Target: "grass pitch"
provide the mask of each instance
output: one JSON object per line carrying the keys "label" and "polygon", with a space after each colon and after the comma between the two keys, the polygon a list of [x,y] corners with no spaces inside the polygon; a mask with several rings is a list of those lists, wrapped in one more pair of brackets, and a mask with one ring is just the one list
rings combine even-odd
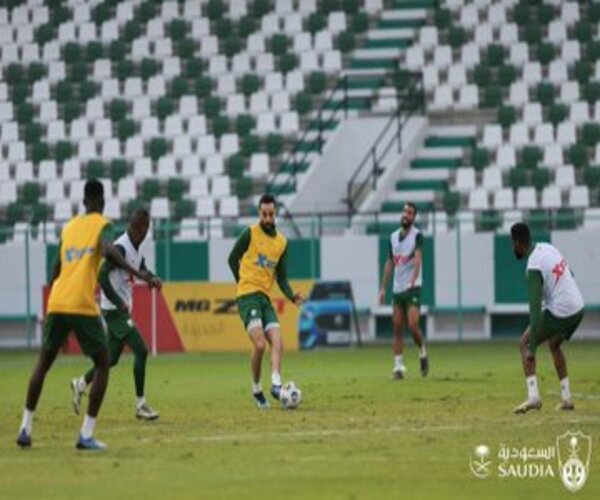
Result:
{"label": "grass pitch", "polygon": [[[303,390],[303,403],[299,410],[258,412],[251,399],[247,354],[167,355],[148,360],[147,400],[162,414],[158,422],[138,422],[134,417],[132,359],[127,355],[113,371],[95,435],[110,447],[105,453],[79,453],[73,446],[82,420],[71,413],[69,380],[89,366],[83,357],[59,357],[46,382],[34,424],[33,449],[22,451],[15,444],[28,379],[36,355],[0,352],[0,498],[260,498],[407,499],[526,498],[600,498],[600,343],[570,343],[566,351],[576,412],[555,413],[559,387],[546,349],[539,349],[538,375],[545,408],[524,416],[514,416],[510,410],[526,397],[517,344],[430,345],[431,373],[421,380],[415,348],[408,348],[405,357],[409,371],[407,379],[396,382],[388,381],[392,361],[389,349],[378,348],[290,353],[284,358],[284,380],[293,379]],[[546,447],[567,430],[580,430],[594,438],[588,484],[574,496],[565,489],[559,478],[527,479],[491,477],[477,480],[470,471],[469,461],[477,444],[490,445],[494,462],[499,444],[517,447]],[[264,382],[270,377],[265,363]]]}

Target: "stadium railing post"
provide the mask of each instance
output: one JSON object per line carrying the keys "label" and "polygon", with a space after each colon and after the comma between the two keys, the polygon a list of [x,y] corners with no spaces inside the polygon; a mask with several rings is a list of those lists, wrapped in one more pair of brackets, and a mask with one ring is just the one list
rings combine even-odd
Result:
{"label": "stadium railing post", "polygon": [[30,231],[28,226],[25,232],[25,264],[26,286],[26,321],[27,343],[27,347],[31,348],[32,341],[31,302],[31,284],[30,261],[30,244],[29,235]]}
{"label": "stadium railing post", "polygon": [[461,230],[461,219],[460,215],[457,215],[457,223],[456,227],[457,235],[457,247],[456,251],[457,257],[457,315],[458,337],[460,343],[463,339],[463,322],[462,299],[462,267],[461,263],[462,259]]}

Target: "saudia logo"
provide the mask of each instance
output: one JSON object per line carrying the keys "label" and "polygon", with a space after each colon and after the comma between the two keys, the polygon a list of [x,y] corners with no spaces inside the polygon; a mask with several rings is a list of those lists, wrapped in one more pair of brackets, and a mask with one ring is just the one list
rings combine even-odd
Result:
{"label": "saudia logo", "polygon": [[269,260],[267,256],[263,254],[259,254],[256,262],[255,263],[258,267],[272,269],[276,268],[277,262],[270,260]]}
{"label": "saudia logo", "polygon": [[[215,299],[176,299],[174,309],[176,313],[201,313],[224,314],[237,314],[237,303],[235,299],[223,298]],[[272,299],[272,303],[274,308],[279,315],[285,312],[286,302],[284,299]]]}
{"label": "saudia logo", "polygon": [[[569,491],[576,492],[583,488],[588,478],[591,455],[592,443],[591,437],[584,434],[580,431],[574,432],[568,431],[556,439],[556,444],[540,448],[512,447],[502,444],[496,454],[497,462],[495,468],[493,462],[493,456],[491,448],[484,444],[478,445],[474,450],[469,462],[470,470],[474,476],[480,479],[485,479],[493,475],[501,479],[513,478],[518,479],[542,479],[560,477],[563,484]],[[559,467],[554,469],[557,462]]]}

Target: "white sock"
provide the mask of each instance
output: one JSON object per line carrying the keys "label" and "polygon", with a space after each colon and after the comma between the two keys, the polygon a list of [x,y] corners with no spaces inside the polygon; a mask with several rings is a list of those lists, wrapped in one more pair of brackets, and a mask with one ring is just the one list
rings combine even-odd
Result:
{"label": "white sock", "polygon": [[142,397],[136,397],[136,407],[139,408],[143,405],[147,403],[146,402],[145,396],[140,396]]}
{"label": "white sock", "polygon": [[526,380],[528,392],[528,400],[539,400],[540,398],[537,381],[536,375],[532,375],[528,377],[527,376]]}
{"label": "white sock", "polygon": [[26,433],[29,435],[31,435],[32,428],[32,424],[34,413],[33,411],[29,411],[26,407],[23,412],[23,416],[22,421],[20,429],[25,429]]}
{"label": "white sock", "polygon": [[91,417],[86,414],[84,418],[80,433],[82,438],[87,439],[92,437],[96,421],[96,418]]}
{"label": "white sock", "polygon": [[397,370],[404,370],[403,355],[395,355],[394,358],[394,369]]}
{"label": "white sock", "polygon": [[272,383],[272,385],[280,386],[282,385],[281,380],[281,376],[279,372],[273,372],[271,377]]}
{"label": "white sock", "polygon": [[253,382],[252,385],[252,389],[254,394],[256,394],[262,392],[262,388],[260,382]]}
{"label": "white sock", "polygon": [[421,359],[427,357],[427,353],[425,345],[425,343],[423,342],[420,348],[420,357]]}
{"label": "white sock", "polygon": [[560,381],[561,391],[561,397],[563,401],[570,401],[571,399],[571,395],[570,391],[569,380],[567,376]]}
{"label": "white sock", "polygon": [[86,380],[85,380],[84,376],[82,376],[77,380],[78,390],[82,392],[86,390],[87,386]]}

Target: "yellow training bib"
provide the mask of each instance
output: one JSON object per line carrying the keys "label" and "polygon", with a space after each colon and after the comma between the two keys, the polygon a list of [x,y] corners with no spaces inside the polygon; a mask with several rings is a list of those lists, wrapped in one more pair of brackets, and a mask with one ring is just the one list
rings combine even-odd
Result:
{"label": "yellow training bib", "polygon": [[269,296],[275,277],[275,271],[278,263],[287,246],[287,241],[285,237],[278,232],[274,238],[265,233],[259,224],[255,224],[250,227],[250,243],[240,262],[240,277],[237,289],[237,297],[252,293],[261,292]]}
{"label": "yellow training bib", "polygon": [[95,298],[95,292],[97,284],[97,275],[101,261],[100,244],[100,234],[109,221],[99,213],[92,213],[75,217],[68,222],[62,231],[60,253],[60,273],[57,279],[53,283],[48,302],[48,313],[57,313],[96,316],[100,314]]}

